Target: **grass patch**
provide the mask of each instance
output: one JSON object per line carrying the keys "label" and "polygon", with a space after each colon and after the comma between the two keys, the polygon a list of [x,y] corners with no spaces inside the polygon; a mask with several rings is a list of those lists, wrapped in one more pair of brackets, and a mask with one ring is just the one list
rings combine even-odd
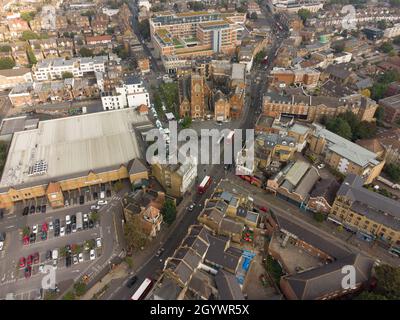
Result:
{"label": "grass patch", "polygon": [[76,298],[75,293],[72,291],[67,292],[63,297],[62,300],[75,300]]}

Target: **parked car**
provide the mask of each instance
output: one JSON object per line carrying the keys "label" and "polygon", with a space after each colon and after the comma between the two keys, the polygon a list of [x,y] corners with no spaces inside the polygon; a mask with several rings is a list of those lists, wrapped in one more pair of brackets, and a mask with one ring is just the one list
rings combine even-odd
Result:
{"label": "parked car", "polygon": [[60,233],[59,231],[60,236],[64,236],[65,234],[65,228],[63,225],[60,229]]}
{"label": "parked car", "polygon": [[108,203],[107,200],[99,200],[97,204],[100,205],[106,205]]}
{"label": "parked car", "polygon": [[82,205],[84,204],[84,197],[82,194],[79,198],[79,204]]}
{"label": "parked car", "polygon": [[47,238],[47,232],[43,231],[41,233],[41,238],[42,240],[46,240]]}
{"label": "parked car", "polygon": [[23,238],[23,243],[24,245],[28,245],[30,241],[30,239],[28,235],[25,235]]}
{"label": "parked car", "polygon": [[137,276],[132,276],[134,277],[131,277],[128,281],[126,285],[128,288],[132,288],[137,281],[138,280]]}
{"label": "parked car", "polygon": [[35,212],[35,207],[33,204],[30,208],[30,209],[29,213],[32,214]]}
{"label": "parked car", "polygon": [[90,209],[93,210],[99,210],[100,208],[100,206],[96,205],[92,205]]}
{"label": "parked car", "polygon": [[74,233],[77,231],[76,224],[77,223],[72,223],[71,226],[73,234]]}
{"label": "parked car", "polygon": [[49,249],[46,253],[46,260],[51,260],[52,258],[52,251],[50,250]]}
{"label": "parked car", "polygon": [[26,261],[27,265],[32,265],[33,261],[33,255],[29,255],[27,259],[27,263]]}
{"label": "parked car", "polygon": [[79,263],[80,263],[84,261],[83,257],[83,253],[79,253],[78,258]]}
{"label": "parked car", "polygon": [[32,233],[30,235],[29,241],[31,244],[35,242],[36,240],[36,234]]}
{"label": "parked car", "polygon": [[83,224],[83,228],[84,230],[88,229],[88,221],[84,221]]}
{"label": "parked car", "polygon": [[40,213],[41,211],[41,207],[42,206],[38,205],[36,207],[36,213]]}
{"label": "parked car", "polygon": [[93,249],[91,250],[90,251],[90,260],[95,260],[96,256],[95,254],[95,250]]}
{"label": "parked car", "polygon": [[47,232],[48,230],[48,225],[46,222],[42,224],[42,232]]}
{"label": "parked car", "polygon": [[111,190],[107,189],[109,190],[106,190],[106,197],[111,197]]}
{"label": "parked car", "polygon": [[322,164],[319,164],[317,168],[321,170],[322,169],[325,167],[325,164],[321,163]]}
{"label": "parked car", "polygon": [[21,267],[21,268],[26,266],[26,261],[25,257],[21,257],[19,261],[19,267]]}
{"label": "parked car", "polygon": [[66,225],[66,234],[70,234],[72,231],[72,229],[71,224],[67,224],[69,225]]}
{"label": "parked car", "polygon": [[66,225],[69,225],[71,222],[70,215],[66,215]]}
{"label": "parked car", "polygon": [[54,236],[56,237],[60,236],[60,228],[58,227],[59,228],[55,228],[54,232]]}
{"label": "parked car", "polygon": [[71,223],[76,223],[76,215],[71,215]]}
{"label": "parked car", "polygon": [[72,257],[69,253],[66,257],[66,267],[70,267],[72,263]]}
{"label": "parked car", "polygon": [[40,259],[39,254],[38,251],[37,253],[36,251],[33,255],[33,262],[35,263],[39,263],[39,257]]}
{"label": "parked car", "polygon": [[25,216],[29,214],[29,208],[27,205],[23,210],[22,215]]}
{"label": "parked car", "polygon": [[45,264],[42,263],[42,265],[41,263],[38,269],[39,273],[43,273]]}
{"label": "parked car", "polygon": [[49,221],[48,228],[50,231],[53,230],[54,226],[53,227],[53,222],[51,221],[50,223]]}
{"label": "parked car", "polygon": [[55,227],[59,227],[60,225],[60,220],[59,219],[55,219],[54,222]]}
{"label": "parked car", "polygon": [[83,220],[84,222],[88,222],[88,215],[89,214],[85,213],[83,215]]}
{"label": "parked car", "polygon": [[93,192],[93,199],[96,200],[98,199],[98,193],[97,192]]}
{"label": "parked car", "polygon": [[89,228],[92,229],[94,227],[94,223],[93,220],[90,219],[88,223]]}
{"label": "parked car", "polygon": [[97,238],[96,241],[96,246],[97,248],[101,248],[102,244],[101,242],[101,238]]}
{"label": "parked car", "polygon": [[162,256],[160,255],[166,250],[164,248],[160,248],[156,253],[156,257]]}
{"label": "parked car", "polygon": [[196,205],[192,204],[188,207],[188,209],[190,212],[193,211],[193,210],[195,206]]}
{"label": "parked car", "polygon": [[27,266],[24,271],[24,274],[25,278],[29,278],[31,275],[31,270],[32,270],[31,266]]}
{"label": "parked car", "polygon": [[79,263],[78,256],[77,255],[73,255],[73,264],[75,265]]}
{"label": "parked car", "polygon": [[46,213],[46,205],[42,205],[41,207],[41,211],[42,213]]}

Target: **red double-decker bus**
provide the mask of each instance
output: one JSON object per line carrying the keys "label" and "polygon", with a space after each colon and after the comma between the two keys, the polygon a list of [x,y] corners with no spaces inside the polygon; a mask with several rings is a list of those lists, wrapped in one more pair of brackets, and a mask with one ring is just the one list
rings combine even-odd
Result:
{"label": "red double-decker bus", "polygon": [[198,192],[199,194],[203,194],[207,189],[211,183],[211,177],[209,176],[205,176],[201,183],[199,184],[198,188]]}

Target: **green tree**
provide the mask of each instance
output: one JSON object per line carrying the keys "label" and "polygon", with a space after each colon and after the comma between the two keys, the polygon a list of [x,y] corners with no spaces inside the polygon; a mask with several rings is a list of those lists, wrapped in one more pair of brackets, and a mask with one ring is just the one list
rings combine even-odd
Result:
{"label": "green tree", "polygon": [[301,19],[303,22],[304,24],[311,15],[311,12],[309,10],[305,9],[302,9],[298,10],[298,15]]}
{"label": "green tree", "polygon": [[0,48],[0,52],[11,52],[11,46],[7,45],[1,45]]}
{"label": "green tree", "polygon": [[71,250],[73,254],[78,254],[82,252],[83,250],[82,246],[78,244],[74,244],[72,245],[71,246]]}
{"label": "green tree", "polygon": [[383,121],[384,115],[384,108],[382,106],[378,106],[375,112],[374,117],[376,118],[377,122],[379,122]]}
{"label": "green tree", "polygon": [[31,47],[29,46],[27,46],[27,55],[29,63],[31,66],[37,64],[37,60],[36,57],[33,52]]}
{"label": "green tree", "polygon": [[387,53],[391,52],[394,49],[392,43],[388,41],[386,42],[384,42],[379,48],[382,52]]}
{"label": "green tree", "polygon": [[99,219],[99,213],[97,212],[91,212],[90,214],[90,218],[94,223],[98,221]]}
{"label": "green tree", "polygon": [[348,123],[344,120],[340,118],[335,118],[328,120],[326,127],[328,130],[333,132],[341,136],[346,139],[350,140],[352,137],[352,133],[351,128]]}
{"label": "green tree", "polygon": [[129,51],[123,46],[119,46],[115,48],[114,47],[113,52],[118,55],[119,58],[124,59],[128,58],[129,54]]}
{"label": "green tree", "polygon": [[138,26],[139,32],[145,40],[146,39],[150,39],[150,28],[149,21],[150,20],[146,19],[142,21],[138,24]]}
{"label": "green tree", "polygon": [[68,291],[63,297],[62,299],[65,300],[75,300],[76,296],[75,298],[75,293],[72,291]]}
{"label": "green tree", "polygon": [[390,0],[390,3],[392,7],[400,7],[400,0]]}
{"label": "green tree", "polygon": [[323,213],[319,212],[315,212],[313,215],[313,216],[316,221],[321,223],[322,222],[325,220],[325,215]]}
{"label": "green tree", "polygon": [[182,128],[186,128],[190,127],[191,123],[192,123],[192,121],[191,117],[187,116],[186,115],[183,119],[182,123],[181,124]]}
{"label": "green tree", "polygon": [[359,295],[357,296],[356,300],[388,300],[385,296],[372,292],[364,291]]}
{"label": "green tree", "polygon": [[340,53],[344,51],[345,47],[345,43],[343,42],[338,42],[333,45],[333,49],[334,49],[336,53]]}
{"label": "green tree", "polygon": [[385,20],[381,20],[377,22],[377,27],[382,30],[385,30],[387,27],[387,22]]}
{"label": "green tree", "polygon": [[26,20],[24,21],[29,22],[34,19],[34,18],[36,14],[36,12],[35,11],[32,11],[28,12],[22,12],[21,15],[21,19]]}
{"label": "green tree", "polygon": [[176,218],[176,206],[174,202],[170,199],[166,199],[166,200],[161,210],[161,212],[163,216],[164,221],[169,225],[171,225]]}
{"label": "green tree", "polygon": [[250,19],[255,20],[259,19],[258,18],[257,13],[256,12],[252,12],[250,15]]}
{"label": "green tree", "polygon": [[15,63],[13,59],[9,57],[2,57],[4,58],[0,58],[0,70],[8,69],[12,69],[15,65]]}
{"label": "green tree", "polygon": [[386,164],[384,168],[384,173],[392,180],[397,183],[400,182],[400,166],[396,164],[392,163],[388,163],[390,164]]}
{"label": "green tree", "polygon": [[384,264],[379,266],[375,267],[375,274],[377,285],[373,292],[379,295],[385,296],[388,300],[400,300],[400,268],[391,266],[391,265]]}
{"label": "green tree", "polygon": [[196,11],[201,11],[206,9],[205,3],[204,5],[202,2],[198,1],[194,1],[192,2],[188,2],[188,6],[189,6],[191,10]]}
{"label": "green tree", "polygon": [[129,217],[124,225],[124,236],[128,252],[132,252],[146,246],[148,242],[148,236],[144,230],[140,219],[141,219],[138,215],[134,215]]}
{"label": "green tree", "polygon": [[36,33],[32,31],[28,30],[27,31],[23,31],[21,38],[22,40],[26,41],[36,39],[40,39],[40,36]]}
{"label": "green tree", "polygon": [[73,78],[73,74],[71,72],[65,71],[67,72],[62,72],[62,79]]}
{"label": "green tree", "polygon": [[93,51],[85,47],[83,47],[79,50],[79,54],[83,57],[93,57],[94,53],[93,55]]}
{"label": "green tree", "polygon": [[81,281],[74,284],[74,289],[75,293],[77,296],[81,296],[85,294],[87,289],[86,286],[86,284]]}

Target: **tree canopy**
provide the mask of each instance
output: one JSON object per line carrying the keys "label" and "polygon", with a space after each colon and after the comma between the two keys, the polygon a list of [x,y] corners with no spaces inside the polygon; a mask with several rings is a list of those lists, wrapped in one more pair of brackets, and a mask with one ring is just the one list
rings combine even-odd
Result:
{"label": "tree canopy", "polygon": [[13,59],[9,57],[2,57],[4,58],[0,58],[0,70],[9,69],[13,68],[15,65],[15,63]]}
{"label": "tree canopy", "polygon": [[400,182],[400,166],[396,164],[392,163],[390,163],[385,165],[384,170],[385,174],[392,180],[395,182]]}
{"label": "tree canopy", "polygon": [[173,223],[173,222],[176,218],[176,206],[174,202],[170,199],[166,199],[166,200],[161,210],[161,212],[163,216],[164,221],[169,225]]}
{"label": "tree canopy", "polygon": [[304,24],[311,15],[311,12],[309,10],[305,9],[302,9],[298,10],[298,15],[301,19],[303,22]]}
{"label": "tree canopy", "polygon": [[92,57],[94,55],[92,50],[85,47],[82,47],[79,51],[80,55],[83,57]]}
{"label": "tree canopy", "polygon": [[124,234],[127,248],[128,252],[132,252],[141,248],[145,246],[148,242],[148,237],[144,230],[142,225],[140,221],[140,217],[137,215],[135,215],[128,218],[124,226]]}

